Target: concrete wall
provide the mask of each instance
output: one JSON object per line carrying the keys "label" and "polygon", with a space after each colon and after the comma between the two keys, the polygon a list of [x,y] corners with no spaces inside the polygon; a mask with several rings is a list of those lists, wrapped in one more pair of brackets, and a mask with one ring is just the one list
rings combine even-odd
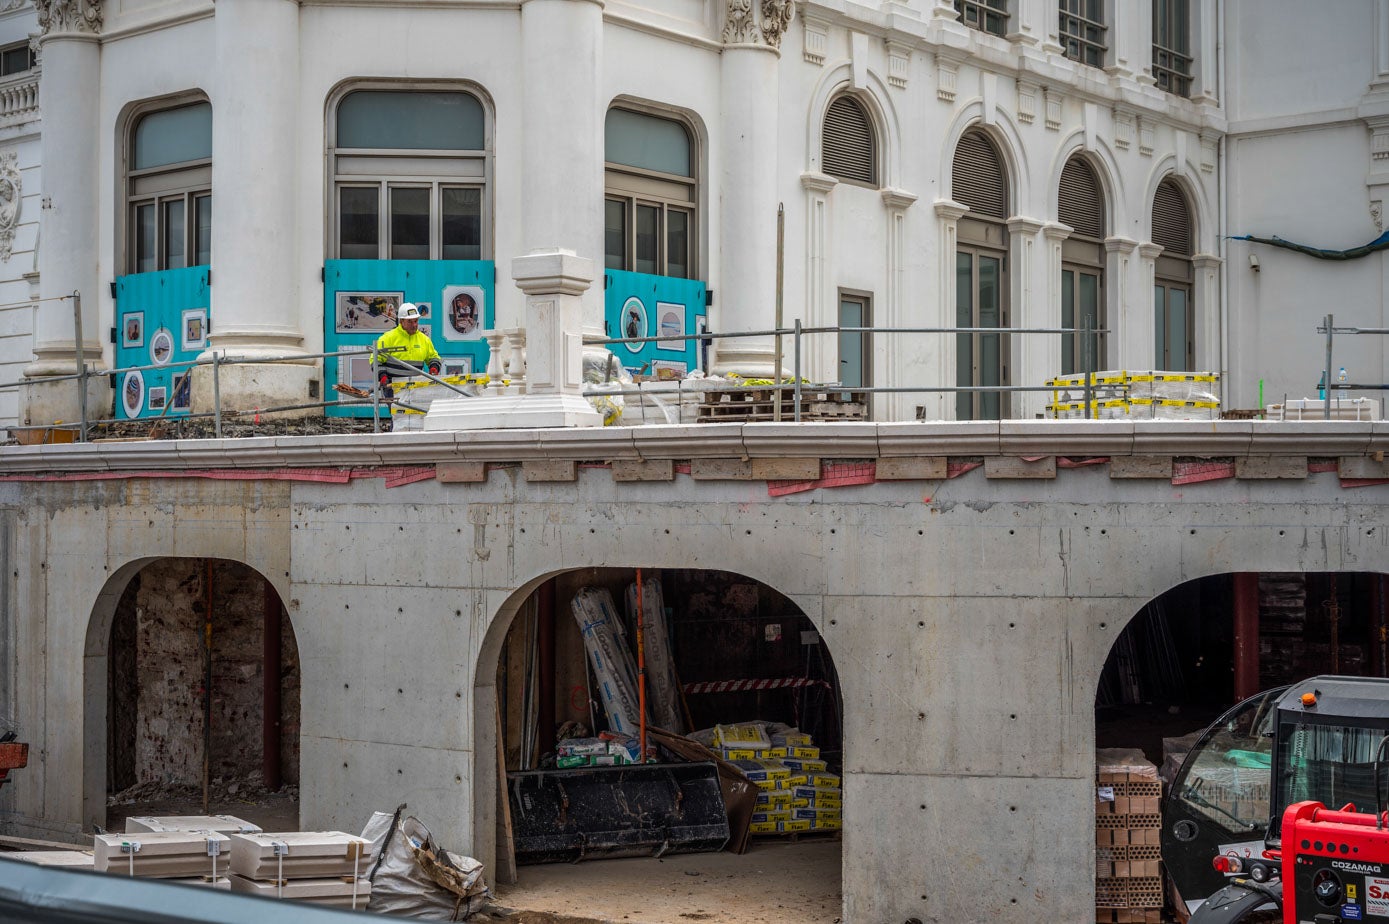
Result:
{"label": "concrete wall", "polygon": [[[1090,912],[1093,873],[1092,790],[1095,687],[1111,644],[1127,621],[1150,599],[1192,578],[1233,571],[1389,571],[1380,488],[1342,488],[1334,471],[1308,474],[1305,454],[1341,456],[1345,473],[1388,472],[1364,455],[1384,443],[1370,426],[1056,426],[960,427],[920,425],[722,426],[686,430],[654,427],[641,465],[630,434],[432,434],[214,442],[8,450],[0,469],[37,480],[0,482],[14,578],[6,604],[15,619],[13,713],[34,754],[0,819],[14,833],[74,834],[89,827],[105,788],[105,681],[110,612],[131,574],[158,556],[203,555],[242,561],[270,578],[287,602],[303,666],[302,825],[353,830],[374,810],[407,801],[448,845],[494,863],[496,669],[504,637],[521,602],[548,575],[590,567],[710,568],[738,573],[787,595],[815,624],[838,668],[845,709],[845,920],[1080,920]],[[987,467],[953,479],[891,481],[772,497],[764,480],[660,479],[665,459],[732,458],[737,447],[761,466],[811,457],[984,456]],[[256,466],[312,465],[295,480],[140,479],[53,481],[54,469],[216,468],[231,477],[238,460]],[[1243,477],[1199,485],[1120,477],[1137,463],[1159,472],[1163,445],[1167,454],[1234,457]],[[324,467],[438,465],[435,479],[386,488],[399,469],[364,470],[344,484],[322,483]],[[1041,452],[1115,455],[1112,463],[1058,471],[1016,458]],[[522,463],[544,478],[562,457],[617,461],[577,470],[576,481],[529,481]],[[485,481],[457,483],[457,460],[493,461]],[[970,870],[997,868],[1005,844],[1010,870],[983,890]]]}

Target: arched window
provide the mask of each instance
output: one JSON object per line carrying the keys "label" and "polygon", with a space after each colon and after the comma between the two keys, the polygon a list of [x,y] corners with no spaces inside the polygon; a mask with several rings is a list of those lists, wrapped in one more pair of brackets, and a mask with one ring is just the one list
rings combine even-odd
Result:
{"label": "arched window", "polygon": [[[964,133],[955,151],[952,172],[953,198],[970,209],[958,224],[956,263],[956,326],[963,328],[1000,328],[1009,326],[1006,267],[1008,202],[1009,196],[1005,170],[997,148],[984,132],[974,129]],[[956,384],[961,387],[1000,386],[1009,384],[1008,364],[1009,338],[999,333],[958,333],[957,337]],[[1002,392],[957,392],[956,419],[999,419],[1007,415],[1008,403]]]}
{"label": "arched window", "polygon": [[336,223],[332,251],[340,259],[409,259],[480,260],[489,251],[487,115],[478,97],[464,91],[363,89],[347,93],[336,106],[332,153]]}
{"label": "arched window", "polygon": [[1099,370],[1106,365],[1105,341],[1102,335],[1092,333],[1087,340],[1083,330],[1097,331],[1104,328],[1104,304],[1105,228],[1103,192],[1093,168],[1082,156],[1075,155],[1066,163],[1060,179],[1058,199],[1058,217],[1061,222],[1073,228],[1073,232],[1062,244],[1062,286],[1061,327],[1076,330],[1074,334],[1064,336],[1062,343],[1062,374]]}
{"label": "arched window", "polygon": [[1194,369],[1194,310],[1192,292],[1194,275],[1192,255],[1194,249],[1192,223],[1186,197],[1170,177],[1159,184],[1153,200],[1152,242],[1163,247],[1155,266],[1155,363],[1158,369],[1188,371]]}
{"label": "arched window", "polygon": [[824,172],[841,180],[876,186],[878,182],[876,169],[877,155],[876,141],[871,119],[862,104],[852,96],[842,95],[833,100],[827,110],[823,126],[821,162]]}
{"label": "arched window", "polygon": [[694,250],[697,198],[696,160],[691,134],[683,122],[623,108],[611,108],[605,120],[605,262],[606,268],[679,278],[697,277],[697,262]]}
{"label": "arched window", "polygon": [[212,207],[211,191],[212,107],[205,101],[146,113],[135,120],[129,136],[126,177],[128,228],[126,263],[130,274],[210,264]]}

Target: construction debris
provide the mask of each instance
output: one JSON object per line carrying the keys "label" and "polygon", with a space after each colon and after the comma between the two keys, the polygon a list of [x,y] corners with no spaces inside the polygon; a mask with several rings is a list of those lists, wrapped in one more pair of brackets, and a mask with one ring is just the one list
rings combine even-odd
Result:
{"label": "construction debris", "polygon": [[453,853],[435,844],[428,828],[414,816],[401,816],[406,806],[402,805],[393,813],[374,813],[361,834],[379,859],[370,872],[372,894],[366,910],[376,913],[427,920],[461,921],[487,908],[491,893],[483,877],[483,865],[474,859]]}

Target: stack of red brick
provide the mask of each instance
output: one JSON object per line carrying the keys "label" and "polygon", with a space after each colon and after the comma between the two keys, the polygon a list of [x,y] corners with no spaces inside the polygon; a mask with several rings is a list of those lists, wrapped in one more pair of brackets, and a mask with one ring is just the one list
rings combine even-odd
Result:
{"label": "stack of red brick", "polygon": [[1160,808],[1161,786],[1156,767],[1145,759],[1140,752],[1112,749],[1098,751],[1096,788],[1096,922],[1103,924],[1160,924],[1163,901],[1163,885],[1160,860]]}

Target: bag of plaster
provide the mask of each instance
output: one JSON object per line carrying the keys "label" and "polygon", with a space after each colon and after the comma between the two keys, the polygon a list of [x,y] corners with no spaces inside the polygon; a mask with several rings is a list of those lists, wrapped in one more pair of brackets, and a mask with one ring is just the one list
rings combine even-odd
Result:
{"label": "bag of plaster", "polygon": [[361,837],[369,841],[378,859],[367,876],[372,883],[371,899],[366,907],[369,912],[438,921],[463,921],[488,903],[490,892],[483,878],[482,864],[474,859],[453,853],[435,844],[428,829],[414,816],[401,817],[405,806],[401,805],[394,814],[375,812],[363,830]]}

